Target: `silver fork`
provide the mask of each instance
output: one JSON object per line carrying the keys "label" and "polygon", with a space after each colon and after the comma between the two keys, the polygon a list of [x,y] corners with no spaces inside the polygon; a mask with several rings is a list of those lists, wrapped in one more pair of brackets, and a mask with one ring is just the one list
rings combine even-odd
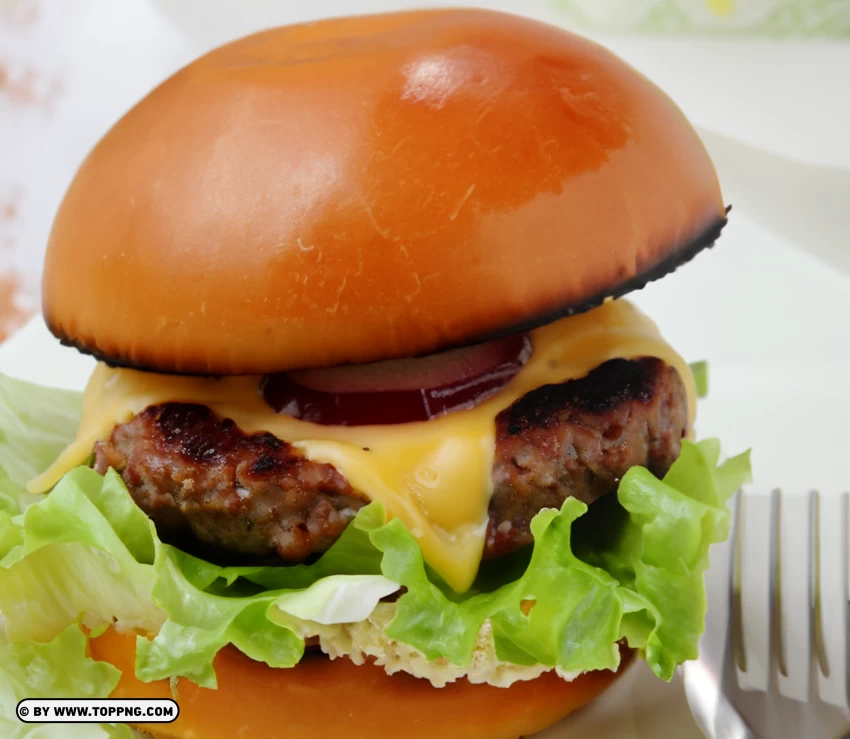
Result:
{"label": "silver fork", "polygon": [[798,739],[850,737],[850,615],[848,575],[848,495],[783,495],[777,489],[770,496],[739,492],[730,505],[733,515],[732,533],[728,542],[711,550],[711,566],[706,576],[708,612],[698,660],[684,664],[683,673],[688,702],[696,722],[708,739]]}

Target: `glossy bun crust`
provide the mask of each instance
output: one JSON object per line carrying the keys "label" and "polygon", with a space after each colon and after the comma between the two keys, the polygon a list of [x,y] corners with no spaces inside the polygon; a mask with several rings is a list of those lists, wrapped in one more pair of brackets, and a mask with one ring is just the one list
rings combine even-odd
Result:
{"label": "glossy bun crust", "polygon": [[176,698],[181,716],[172,724],[143,724],[136,726],[160,739],[233,739],[237,737],[261,737],[265,739],[321,739],[341,736],[350,739],[511,739],[537,733],[593,699],[625,671],[633,658],[633,651],[623,649],[620,671],[586,673],[569,684],[550,672],[533,681],[516,683],[507,689],[458,681],[438,690],[427,682],[402,674],[389,676],[377,665],[356,666],[346,659],[331,661],[324,657],[308,657],[294,669],[273,669],[253,661],[229,646],[214,659],[219,689],[205,689],[181,678],[174,695],[167,680],[145,684],[134,677],[134,636],[121,636],[111,630],[89,643],[93,658],[115,664],[124,673],[112,697],[131,698]]}
{"label": "glossy bun crust", "polygon": [[483,10],[456,9],[343,18],[274,29],[225,45],[194,62],[157,88],[113,127],[84,162],[60,207],[48,244],[44,281],[44,311],[49,326],[62,340],[116,363],[169,372],[227,374],[258,373],[423,354],[543,322],[589,307],[659,277],[714,241],[726,218],[715,170],[697,135],[679,110],[657,87],[605,49],[566,31],[514,16]]}

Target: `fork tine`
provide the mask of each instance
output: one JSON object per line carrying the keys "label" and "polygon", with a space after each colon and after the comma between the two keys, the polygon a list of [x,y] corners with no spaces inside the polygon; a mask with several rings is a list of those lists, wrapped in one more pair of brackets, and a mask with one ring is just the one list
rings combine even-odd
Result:
{"label": "fork tine", "polygon": [[848,705],[847,653],[848,647],[847,629],[848,625],[848,574],[847,569],[848,496],[815,496],[819,503],[819,534],[817,548],[819,582],[815,582],[814,639],[819,669],[818,680],[818,692],[822,700],[846,710]]}
{"label": "fork tine", "polygon": [[[785,497],[777,490],[769,496],[739,492],[732,518],[732,536],[722,561],[729,569],[727,608],[715,613],[710,600],[708,625],[713,616],[730,619],[726,641],[702,643],[700,647],[714,645],[714,651],[701,653],[699,661],[685,666],[685,689],[700,727],[714,739],[754,739],[762,737],[850,738],[847,707],[850,667],[850,603],[850,566],[847,537],[850,532],[850,495],[828,499],[822,506],[819,494]],[[819,687],[826,699],[842,708],[841,712],[819,700]],[[789,692],[808,699],[804,702],[784,697]],[[714,669],[721,652],[724,666],[719,673]],[[705,638],[721,633],[708,627]],[[787,691],[776,690],[783,678]],[[821,678],[821,663],[828,674]],[[820,651],[813,647],[819,641]]]}
{"label": "fork tine", "polygon": [[844,574],[843,579],[844,598],[843,602],[844,620],[842,631],[845,637],[845,647],[844,651],[845,661],[844,677],[845,683],[844,703],[840,707],[846,716],[850,716],[850,492],[846,492],[841,495],[843,503],[843,511],[842,520],[843,528],[841,562]]}
{"label": "fork tine", "polygon": [[738,679],[740,687],[746,690],[767,690],[769,686],[770,644],[770,598],[771,584],[768,574],[770,570],[771,529],[773,497],[754,494],[741,497],[746,503],[739,512],[743,514],[738,522],[742,530],[740,564],[740,600],[741,608],[744,664],[739,661]]}
{"label": "fork tine", "polygon": [[[731,539],[721,545],[716,559],[712,558],[712,569],[726,580],[714,580],[709,605],[710,613],[707,617],[706,641],[702,641],[700,659],[686,683],[686,689],[702,692],[695,701],[689,692],[689,703],[697,705],[701,710],[694,714],[706,735],[718,739],[756,739],[756,735],[748,724],[748,719],[741,713],[740,698],[744,695],[739,684],[739,665],[745,663],[742,629],[741,582],[741,565],[744,535],[743,523],[746,504],[744,490],[739,490],[734,497],[734,505],[730,505],[731,519]],[[723,645],[723,649],[713,653],[706,649],[710,645]],[[707,700],[704,686],[707,682],[710,686]],[[711,683],[710,674],[715,675],[715,684]]]}
{"label": "fork tine", "polygon": [[778,587],[779,595],[776,611],[778,618],[779,651],[777,655],[777,688],[782,695],[801,701],[808,701],[810,688],[811,641],[808,637],[810,633],[810,572],[811,554],[810,549],[811,533],[808,527],[803,525],[809,518],[810,503],[808,496],[792,495],[780,496],[777,536],[779,579]]}
{"label": "fork tine", "polygon": [[734,574],[735,544],[738,538],[737,511],[741,495],[738,491],[730,502],[730,540],[712,547],[710,551],[710,566],[704,575],[707,601],[707,609],[705,630],[700,642],[700,663],[716,675],[720,674],[724,666],[725,654],[719,649],[710,649],[715,645],[724,645],[732,641],[732,620],[727,616],[734,607],[735,598],[733,578]]}

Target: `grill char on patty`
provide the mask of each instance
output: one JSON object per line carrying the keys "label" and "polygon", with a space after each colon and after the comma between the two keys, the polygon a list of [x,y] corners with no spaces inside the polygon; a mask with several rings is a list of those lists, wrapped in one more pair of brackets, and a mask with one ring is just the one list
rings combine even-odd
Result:
{"label": "grill char on patty", "polygon": [[[204,405],[170,403],[150,407],[114,430],[109,439],[95,446],[95,468],[103,474],[110,466],[121,474],[137,504],[153,519],[163,539],[195,551],[200,547],[220,562],[271,561],[299,562],[327,549],[367,502],[333,466],[307,460],[292,446],[268,433],[245,434],[230,420],[220,418]],[[678,455],[687,424],[686,395],[677,372],[657,358],[610,360],[583,378],[537,388],[496,416],[496,449],[485,558],[508,553],[531,542],[530,521],[542,508],[557,508],[571,495],[589,504],[613,490],[630,466],[641,465],[662,477]]]}

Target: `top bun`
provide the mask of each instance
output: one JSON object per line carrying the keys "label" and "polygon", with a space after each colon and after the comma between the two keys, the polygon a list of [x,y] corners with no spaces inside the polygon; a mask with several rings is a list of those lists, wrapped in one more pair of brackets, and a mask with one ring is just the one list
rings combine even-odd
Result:
{"label": "top bun", "polygon": [[506,13],[457,9],[342,18],[268,30],[221,47],[184,68],[148,95],[111,129],[83,163],[60,208],[49,239],[44,276],[44,313],[56,336],[115,364],[175,373],[248,374],[419,355],[531,326],[588,308],[663,275],[715,240],[726,219],[716,172],[698,137],[679,109],[653,84],[606,49],[568,32]]}

